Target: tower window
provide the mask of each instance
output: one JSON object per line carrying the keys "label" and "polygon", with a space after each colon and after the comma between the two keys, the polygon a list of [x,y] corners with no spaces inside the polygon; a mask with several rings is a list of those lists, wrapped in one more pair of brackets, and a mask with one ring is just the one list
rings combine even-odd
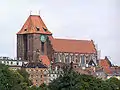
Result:
{"label": "tower window", "polygon": [[42,54],[44,54],[44,43],[42,41],[41,45],[42,43],[41,48]]}
{"label": "tower window", "polygon": [[47,29],[45,28],[43,28],[46,33]]}
{"label": "tower window", "polygon": [[36,30],[39,31],[41,29],[38,27],[36,27]]}
{"label": "tower window", "polygon": [[26,27],[24,30],[25,31],[27,31]]}

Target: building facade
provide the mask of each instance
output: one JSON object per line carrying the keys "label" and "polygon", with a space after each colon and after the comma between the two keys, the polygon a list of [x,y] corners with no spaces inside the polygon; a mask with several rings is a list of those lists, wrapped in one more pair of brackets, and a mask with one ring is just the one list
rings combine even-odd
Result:
{"label": "building facade", "polygon": [[[40,52],[40,57],[44,56],[43,55],[48,58],[44,64],[53,62],[54,63],[59,62],[66,63],[70,63],[72,62],[76,64],[77,66],[82,67],[96,66],[98,62],[97,57],[97,51],[94,44],[93,40],[81,40],[63,39],[58,39],[53,37],[51,32],[48,29],[44,23],[40,16],[36,15],[30,15],[21,29],[17,34],[17,58],[19,59],[25,60],[31,62],[37,61],[36,60],[37,58],[36,54],[38,49]],[[42,58],[42,62],[43,61],[45,61],[44,58]],[[39,58],[40,59],[41,61],[41,58]]]}
{"label": "building facade", "polygon": [[35,63],[36,62],[31,62],[27,64],[22,67],[25,68],[29,75],[29,79],[32,81],[33,85],[38,86],[39,86],[44,83],[47,84],[49,83],[48,79],[49,81],[48,76],[48,72],[47,67],[39,62]]}
{"label": "building facade", "polygon": [[10,69],[14,70],[21,69],[21,68],[23,65],[29,63],[26,61],[22,60],[12,59],[8,57],[0,57],[0,63],[3,64],[7,65],[11,68]]}
{"label": "building facade", "polygon": [[[82,40],[68,39],[64,39],[54,38],[52,35],[52,34],[46,26],[40,16],[36,15],[30,15],[19,32],[17,34],[17,59],[20,59],[28,62],[28,66],[25,67],[27,71],[30,75],[30,79],[32,80],[34,85],[39,85],[43,83],[44,81],[47,83],[60,76],[63,72],[62,67],[64,64],[68,65],[72,62],[78,73],[79,72],[80,72],[87,67],[96,66],[98,65],[98,59],[97,50],[94,44],[93,40]],[[43,68],[39,66],[30,67],[31,63],[36,63],[35,65],[38,63],[40,63],[45,66],[46,68]],[[48,72],[47,76],[43,76],[41,70],[47,70],[45,69],[47,68]],[[86,73],[88,72],[84,72],[82,73]],[[40,76],[42,75],[42,77]]]}

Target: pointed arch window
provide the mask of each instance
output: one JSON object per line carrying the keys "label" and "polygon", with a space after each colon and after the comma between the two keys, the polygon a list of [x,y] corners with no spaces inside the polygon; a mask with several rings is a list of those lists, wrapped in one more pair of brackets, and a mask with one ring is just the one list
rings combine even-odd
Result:
{"label": "pointed arch window", "polygon": [[57,61],[58,63],[58,54],[56,53],[54,57],[56,63]]}
{"label": "pointed arch window", "polygon": [[65,57],[65,63],[69,63],[69,56],[67,54]]}
{"label": "pointed arch window", "polygon": [[83,66],[85,63],[85,58],[83,54],[81,57],[81,65]]}

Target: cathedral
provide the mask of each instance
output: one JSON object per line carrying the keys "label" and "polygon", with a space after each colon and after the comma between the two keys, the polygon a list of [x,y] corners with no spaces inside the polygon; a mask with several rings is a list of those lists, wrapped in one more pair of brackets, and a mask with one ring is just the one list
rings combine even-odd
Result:
{"label": "cathedral", "polygon": [[39,15],[30,15],[24,24],[19,32],[17,32],[17,59],[20,60],[27,62],[29,62],[21,67],[26,68],[26,71],[30,74],[29,79],[32,80],[33,85],[40,85],[43,83],[49,84],[49,82],[55,79],[60,76],[59,75],[64,73],[64,68],[62,67],[69,67],[71,64],[74,69],[77,72],[85,74],[90,74],[84,70],[93,67],[98,66],[98,60],[99,62],[98,56],[98,52],[93,41],[94,40],[84,40],[66,39],[54,38],[52,35],[52,34],[45,24],[42,19]]}
{"label": "cathedral", "polygon": [[[83,40],[65,39],[55,38],[52,36],[52,32],[50,32],[50,31],[45,24],[42,19],[39,15],[30,15],[24,24],[21,29],[17,34],[17,59],[26,61],[31,62],[36,62],[40,61],[41,62],[48,67],[52,64],[50,63],[64,63],[68,64],[72,62],[73,62],[74,65],[78,67],[85,67],[96,66],[98,63],[98,59],[97,50],[94,44],[93,40]],[[38,53],[39,51],[39,55]]]}

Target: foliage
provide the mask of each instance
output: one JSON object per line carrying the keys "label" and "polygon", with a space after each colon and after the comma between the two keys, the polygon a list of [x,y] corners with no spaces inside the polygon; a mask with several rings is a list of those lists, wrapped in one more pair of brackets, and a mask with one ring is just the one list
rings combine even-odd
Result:
{"label": "foliage", "polygon": [[32,83],[29,79],[29,75],[24,68],[19,69],[17,70],[18,72],[19,73],[23,76],[24,80],[23,81],[28,84],[26,85],[28,86],[32,85]]}
{"label": "foliage", "polygon": [[109,88],[111,86],[113,90],[119,89],[120,90],[120,80],[116,79],[118,78],[112,77],[109,79],[105,81],[109,84]]}
{"label": "foliage", "polygon": [[52,81],[49,85],[49,89],[52,90],[118,90],[118,89],[120,85],[120,81],[118,79],[114,79],[112,78],[108,80],[104,81],[95,77],[88,75],[80,75],[72,70],[68,70],[63,76],[61,76],[55,80]]}
{"label": "foliage", "polygon": [[26,90],[27,88],[27,82],[25,82],[25,78],[18,72],[16,71],[10,70],[8,66],[1,64],[0,65],[0,90]]}
{"label": "foliage", "polygon": [[28,90],[48,90],[48,88],[46,84],[42,84],[42,85],[38,87],[34,86],[28,88]]}
{"label": "foliage", "polygon": [[15,71],[9,69],[9,67],[2,64],[0,64],[0,90],[120,90],[120,80],[119,80],[116,78],[111,78],[107,80],[105,80],[105,81],[89,75],[81,75],[75,72],[70,68],[69,70],[66,69],[64,74],[62,75],[58,78],[54,80],[47,86],[46,84],[42,84],[42,85],[38,87],[34,86],[31,86],[31,82],[28,77],[29,77],[29,74],[23,69]]}

